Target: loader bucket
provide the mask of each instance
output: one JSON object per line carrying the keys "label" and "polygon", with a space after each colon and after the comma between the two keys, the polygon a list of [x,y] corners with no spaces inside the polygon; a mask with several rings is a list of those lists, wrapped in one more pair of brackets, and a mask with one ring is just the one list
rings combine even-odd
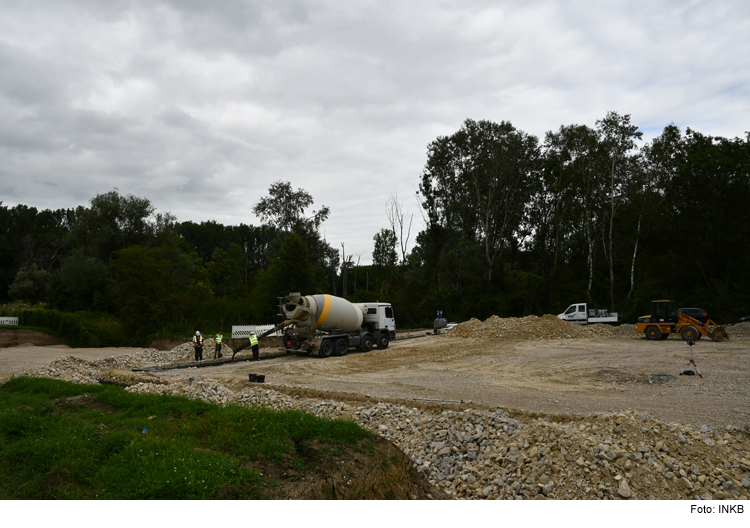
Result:
{"label": "loader bucket", "polygon": [[708,337],[715,342],[722,342],[729,339],[729,337],[726,331],[726,325],[722,325],[720,326],[716,326],[712,331],[708,333]]}

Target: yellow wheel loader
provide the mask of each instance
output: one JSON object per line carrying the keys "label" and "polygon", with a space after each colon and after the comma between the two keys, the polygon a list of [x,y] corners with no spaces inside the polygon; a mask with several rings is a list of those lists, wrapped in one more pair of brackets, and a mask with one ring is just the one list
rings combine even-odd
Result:
{"label": "yellow wheel loader", "polygon": [[662,340],[668,338],[671,333],[678,333],[686,341],[696,341],[702,336],[706,336],[716,342],[720,342],[729,339],[726,330],[726,325],[718,325],[709,318],[704,324],[692,317],[676,309],[674,300],[656,300],[651,302],[651,315],[642,316],[638,318],[636,326],[637,331],[645,334],[646,338],[650,340]]}

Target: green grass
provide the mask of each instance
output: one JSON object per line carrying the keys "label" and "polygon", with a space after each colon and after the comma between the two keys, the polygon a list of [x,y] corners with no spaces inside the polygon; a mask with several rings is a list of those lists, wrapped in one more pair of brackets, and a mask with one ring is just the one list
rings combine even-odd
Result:
{"label": "green grass", "polygon": [[221,407],[181,397],[131,394],[118,387],[103,385],[78,385],[56,380],[33,378],[13,378],[0,387],[0,499],[177,499],[260,498],[261,475],[248,467],[248,459],[258,453],[275,464],[287,459],[296,468],[306,467],[307,448],[314,439],[336,445],[356,444],[360,439],[371,437],[371,433],[350,422],[320,419],[298,411],[273,411],[261,408],[234,406]]}

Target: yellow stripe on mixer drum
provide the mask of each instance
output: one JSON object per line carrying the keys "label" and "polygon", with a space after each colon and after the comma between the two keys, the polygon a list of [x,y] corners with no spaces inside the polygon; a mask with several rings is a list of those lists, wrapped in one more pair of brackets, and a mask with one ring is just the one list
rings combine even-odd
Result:
{"label": "yellow stripe on mixer drum", "polygon": [[330,295],[324,293],[324,307],[322,312],[320,316],[315,323],[319,329],[324,323],[326,319],[330,309],[331,305],[331,300]]}

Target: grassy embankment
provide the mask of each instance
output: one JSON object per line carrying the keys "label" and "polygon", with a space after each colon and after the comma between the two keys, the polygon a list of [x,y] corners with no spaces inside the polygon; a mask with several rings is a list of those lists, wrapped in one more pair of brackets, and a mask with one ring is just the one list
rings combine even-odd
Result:
{"label": "grassy embankment", "polygon": [[0,499],[176,499],[261,498],[266,487],[275,485],[249,462],[254,457],[302,470],[315,459],[341,456],[343,445],[365,453],[371,449],[372,434],[350,422],[325,420],[297,411],[276,412],[265,409],[231,405],[224,407],[179,397],[130,394],[119,387],[102,385],[78,385],[51,379],[15,378],[0,386]]}

